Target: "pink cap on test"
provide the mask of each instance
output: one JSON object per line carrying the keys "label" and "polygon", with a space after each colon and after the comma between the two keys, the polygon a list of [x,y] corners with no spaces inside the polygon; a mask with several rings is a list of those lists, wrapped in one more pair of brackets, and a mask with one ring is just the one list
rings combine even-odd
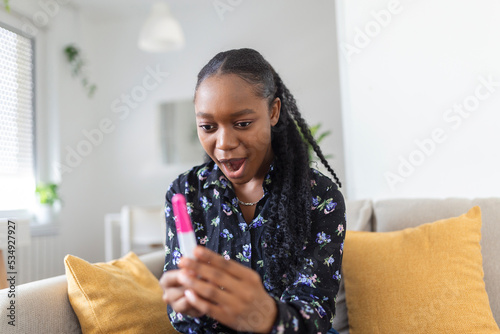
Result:
{"label": "pink cap on test", "polygon": [[176,226],[177,232],[182,233],[192,232],[193,230],[190,218],[187,209],[185,197],[181,194],[175,194],[172,198],[172,203],[174,214],[176,217]]}

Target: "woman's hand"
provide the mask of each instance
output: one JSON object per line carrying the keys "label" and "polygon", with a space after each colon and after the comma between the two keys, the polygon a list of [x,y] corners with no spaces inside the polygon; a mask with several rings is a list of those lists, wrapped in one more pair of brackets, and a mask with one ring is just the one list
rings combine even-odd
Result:
{"label": "woman's hand", "polygon": [[[263,287],[259,274],[253,270],[242,265],[232,260],[226,260],[220,255],[204,247],[198,246],[193,253],[197,260],[182,257],[179,263],[180,271],[170,277],[180,286],[173,292],[179,308],[191,309],[190,305],[200,313],[208,315],[221,323],[238,331],[246,331],[262,333],[269,333],[277,315],[277,307],[274,300]],[[179,295],[183,292],[185,299]]]}
{"label": "woman's hand", "polygon": [[188,315],[194,317],[199,317],[203,315],[203,314],[191,305],[186,298],[185,293],[186,288],[179,283],[179,278],[183,270],[171,270],[164,272],[160,280],[160,285],[164,291],[163,296],[163,301],[171,306],[176,312]]}

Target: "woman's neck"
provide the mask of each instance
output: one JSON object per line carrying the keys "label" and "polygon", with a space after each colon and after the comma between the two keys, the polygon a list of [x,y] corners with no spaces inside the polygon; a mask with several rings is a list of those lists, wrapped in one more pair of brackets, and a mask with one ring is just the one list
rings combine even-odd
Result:
{"label": "woman's neck", "polygon": [[249,181],[243,184],[233,184],[233,188],[236,194],[237,198],[241,201],[251,203],[258,201],[264,195],[263,184],[265,177],[269,173],[270,167],[274,159],[274,153],[271,147],[266,157],[258,171],[254,177]]}

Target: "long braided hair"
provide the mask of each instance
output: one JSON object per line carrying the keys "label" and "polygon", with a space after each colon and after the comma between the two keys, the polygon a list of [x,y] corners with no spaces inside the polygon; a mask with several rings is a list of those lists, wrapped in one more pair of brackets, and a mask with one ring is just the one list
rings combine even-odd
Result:
{"label": "long braided hair", "polygon": [[252,85],[257,96],[268,99],[269,109],[277,96],[281,101],[280,118],[271,131],[272,136],[271,143],[275,158],[274,169],[277,177],[273,178],[271,196],[270,215],[264,241],[268,245],[264,249],[267,264],[265,275],[270,285],[266,287],[273,293],[280,294],[289,283],[295,278],[305,241],[311,237],[311,225],[310,210],[312,200],[308,148],[302,136],[307,140],[323,164],[335,179],[340,188],[341,184],[337,176],[325,158],[320,148],[312,136],[308,126],[298,110],[295,99],[271,65],[267,62],[259,52],[248,48],[243,48],[218,53],[205,65],[199,73],[195,93],[202,82],[207,78],[214,75],[235,74]]}

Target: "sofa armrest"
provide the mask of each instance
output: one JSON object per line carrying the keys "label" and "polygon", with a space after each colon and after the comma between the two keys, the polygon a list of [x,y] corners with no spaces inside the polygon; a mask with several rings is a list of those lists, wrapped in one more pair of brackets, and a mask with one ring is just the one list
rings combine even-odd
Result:
{"label": "sofa armrest", "polygon": [[[67,295],[67,283],[65,274],[58,276],[21,285],[15,287],[15,297],[9,298],[9,289],[0,290],[0,329],[0,333],[65,333],[74,334],[81,333],[80,327],[77,317],[72,308]],[[15,327],[8,324],[10,314],[15,315]],[[15,309],[13,313],[8,309],[11,304],[11,300],[15,302]]]}
{"label": "sofa armrest", "polygon": [[[0,290],[0,333],[28,333],[81,334],[81,328],[77,317],[73,310],[68,297],[67,290],[68,289],[66,275],[62,275],[20,285],[15,287],[15,295],[11,299],[9,289],[4,289]],[[139,256],[141,260],[155,276],[159,279],[163,272],[165,254],[163,250]],[[9,315],[12,313],[15,326],[9,325]],[[14,301],[14,311],[7,309],[11,306],[11,301]]]}
{"label": "sofa armrest", "polygon": [[163,271],[165,260],[165,252],[164,250],[160,250],[158,251],[157,251],[146,254],[139,256],[139,259],[144,263],[157,279],[159,279],[163,273]]}

